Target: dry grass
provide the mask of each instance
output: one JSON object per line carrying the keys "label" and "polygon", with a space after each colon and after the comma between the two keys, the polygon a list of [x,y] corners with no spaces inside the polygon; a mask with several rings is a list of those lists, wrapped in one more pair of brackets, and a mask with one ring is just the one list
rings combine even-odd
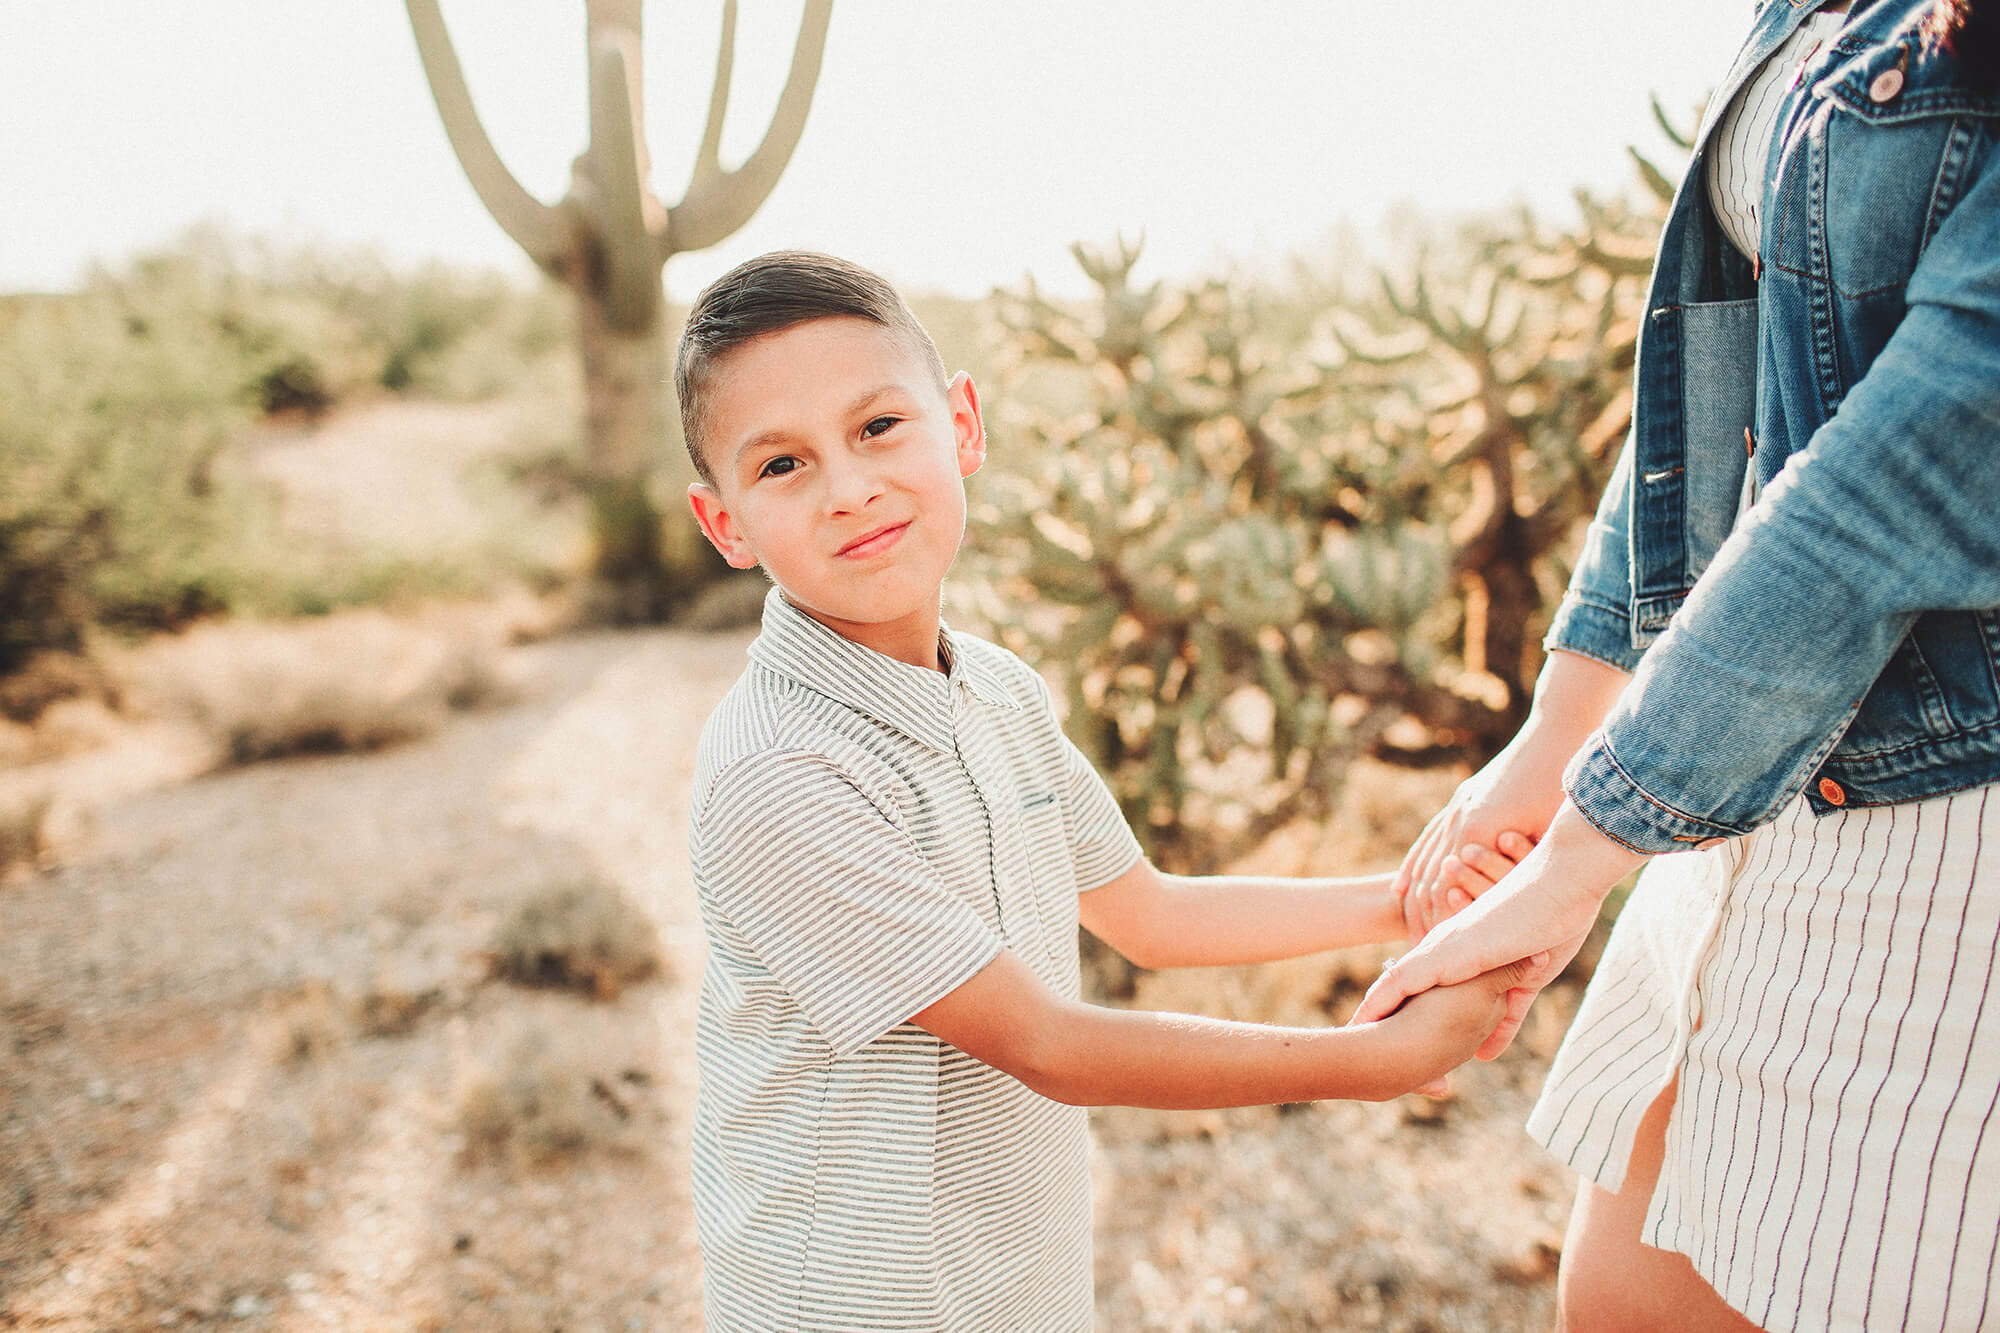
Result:
{"label": "dry grass", "polygon": [[620,1150],[634,1145],[635,1121],[651,1118],[638,1113],[649,1108],[652,1075],[637,1063],[608,1059],[594,1043],[577,1044],[570,1024],[560,1029],[527,1022],[505,1043],[493,1065],[473,1071],[464,1083],[459,1100],[459,1125],[467,1161],[500,1161],[538,1168],[597,1149]]}
{"label": "dry grass", "polygon": [[280,623],[252,621],[209,622],[176,637],[159,639],[125,656],[119,668],[132,696],[147,713],[190,720],[210,738],[223,761],[242,763],[306,750],[365,750],[434,733],[453,707],[468,707],[506,696],[509,688],[503,654],[508,628],[497,616],[439,615],[405,621],[376,610],[351,610],[308,621]]}
{"label": "dry grass", "polygon": [[302,1065],[322,1058],[346,1041],[347,1028],[330,982],[317,978],[304,981],[288,992],[266,998],[266,1034],[273,1060],[279,1064]]}
{"label": "dry grass", "polygon": [[596,878],[553,883],[523,899],[497,928],[488,947],[494,974],[522,985],[572,989],[601,999],[614,997],[624,986],[652,977],[661,971],[660,943],[654,922],[616,887]]}
{"label": "dry grass", "polygon": [[411,985],[388,977],[378,976],[356,999],[352,1007],[354,1024],[362,1036],[382,1038],[407,1036],[445,998],[443,989],[436,986]]}
{"label": "dry grass", "polygon": [[50,846],[49,822],[54,796],[52,788],[44,783],[17,775],[0,775],[0,804],[0,876],[16,867],[35,865],[43,859]]}
{"label": "dry grass", "polygon": [[33,722],[49,707],[62,701],[84,699],[103,700],[109,697],[111,687],[101,667],[89,657],[74,653],[43,651],[28,659],[19,669],[0,678],[0,716],[18,722]]}

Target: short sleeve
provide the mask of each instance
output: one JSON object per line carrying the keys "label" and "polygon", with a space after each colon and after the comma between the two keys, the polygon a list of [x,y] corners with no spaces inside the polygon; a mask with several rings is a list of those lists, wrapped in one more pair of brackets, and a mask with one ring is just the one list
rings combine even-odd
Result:
{"label": "short sleeve", "polygon": [[705,910],[716,911],[747,944],[836,1054],[851,1054],[943,997],[985,966],[1001,949],[1001,940],[937,876],[904,832],[830,760],[802,753],[766,753],[742,760],[719,776],[696,823],[695,877]]}
{"label": "short sleeve", "polygon": [[1065,829],[1075,867],[1076,882],[1082,891],[1102,886],[1128,870],[1142,857],[1143,851],[1108,786],[1085,755],[1066,736],[1062,738],[1063,753],[1062,806]]}

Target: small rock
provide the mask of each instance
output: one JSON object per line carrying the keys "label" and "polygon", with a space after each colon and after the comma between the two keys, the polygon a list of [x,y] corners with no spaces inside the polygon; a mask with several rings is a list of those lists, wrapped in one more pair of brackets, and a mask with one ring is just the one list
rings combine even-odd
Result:
{"label": "small rock", "polygon": [[239,1320],[252,1318],[264,1312],[264,1303],[255,1293],[245,1293],[240,1295],[230,1304],[228,1312],[231,1317]]}

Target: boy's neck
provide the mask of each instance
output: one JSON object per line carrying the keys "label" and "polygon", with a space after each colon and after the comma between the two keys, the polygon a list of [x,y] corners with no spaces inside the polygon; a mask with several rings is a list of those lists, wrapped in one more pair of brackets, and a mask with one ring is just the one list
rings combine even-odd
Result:
{"label": "boy's neck", "polygon": [[900,662],[948,674],[950,664],[942,643],[941,590],[938,598],[920,611],[893,621],[870,623],[849,622],[825,615],[786,596],[786,601],[796,609],[851,642]]}

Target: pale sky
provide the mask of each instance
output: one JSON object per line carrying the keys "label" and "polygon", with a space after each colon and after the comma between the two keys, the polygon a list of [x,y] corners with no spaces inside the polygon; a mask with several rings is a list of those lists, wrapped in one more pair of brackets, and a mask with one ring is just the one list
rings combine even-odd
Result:
{"label": "pale sky", "polygon": [[[1750,0],[1690,0],[1650,5],[1584,0],[1433,0],[1423,6],[1294,0],[1240,3],[836,0],[823,72],[808,126],[785,177],[751,223],[719,247],[669,262],[668,294],[682,303],[725,267],[760,251],[794,245],[834,251],[876,267],[907,287],[974,295],[1029,274],[1058,291],[1077,287],[1067,244],[1144,231],[1148,272],[1173,278],[1312,255],[1343,218],[1366,227],[1397,203],[1450,211],[1525,201],[1560,210],[1575,183],[1615,189],[1632,179],[1624,146],[1662,147],[1647,110],[1650,91],[1683,117],[1721,75],[1751,19]],[[450,152],[425,85],[402,5],[391,0],[0,0],[0,291],[69,286],[95,261],[112,263],[202,220],[277,239],[373,245],[399,264],[435,257],[526,272],[526,261],[483,211]],[[444,10],[488,132],[522,184],[552,202],[585,140],[583,7],[579,0],[446,0]],[[647,121],[660,197],[679,199],[705,110],[720,5],[685,1],[648,7]],[[725,165],[753,148],[785,73],[800,0],[744,0]]]}

